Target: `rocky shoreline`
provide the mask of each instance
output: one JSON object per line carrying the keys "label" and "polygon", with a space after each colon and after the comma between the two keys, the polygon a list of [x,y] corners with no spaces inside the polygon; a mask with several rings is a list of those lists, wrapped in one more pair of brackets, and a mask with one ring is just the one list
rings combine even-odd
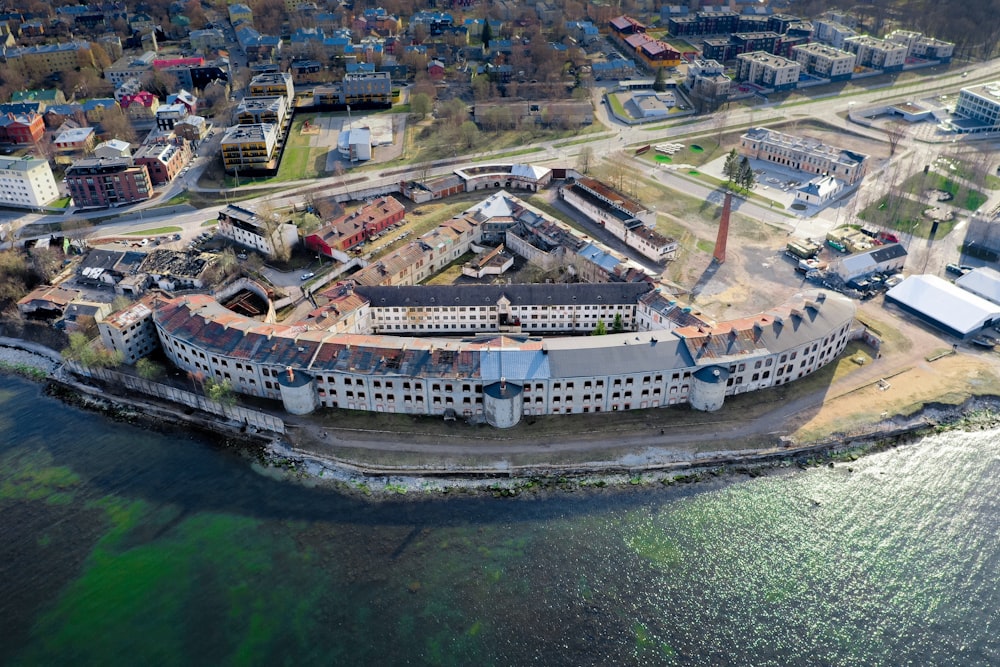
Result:
{"label": "rocky shoreline", "polygon": [[456,466],[385,469],[356,462],[332,459],[299,449],[285,439],[261,433],[251,433],[205,415],[148,400],[106,395],[99,389],[59,376],[58,354],[5,340],[0,343],[0,369],[38,380],[49,380],[50,392],[67,402],[103,413],[112,419],[162,428],[181,426],[223,437],[218,446],[242,449],[261,473],[301,483],[328,486],[345,493],[372,499],[385,499],[409,493],[420,495],[488,494],[498,498],[539,497],[551,492],[568,492],[598,489],[617,489],[688,484],[727,475],[761,476],[790,469],[849,463],[866,454],[911,443],[924,435],[950,429],[979,430],[1000,425],[1000,397],[984,396],[970,399],[960,405],[929,405],[910,419],[883,422],[885,427],[860,436],[833,434],[818,443],[794,444],[787,442],[779,449],[706,452],[681,460],[658,460],[654,457],[625,456],[618,460],[578,464],[466,468]]}

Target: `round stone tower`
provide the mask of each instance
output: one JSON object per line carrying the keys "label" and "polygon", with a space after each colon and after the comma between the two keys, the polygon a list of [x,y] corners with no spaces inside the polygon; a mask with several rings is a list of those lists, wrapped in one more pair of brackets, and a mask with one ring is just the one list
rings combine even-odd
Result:
{"label": "round stone tower", "polygon": [[297,415],[308,414],[314,411],[318,404],[318,399],[313,378],[304,372],[296,372],[290,367],[284,372],[278,375],[278,383],[283,405],[288,413]]}
{"label": "round stone tower", "polygon": [[488,424],[497,428],[509,428],[519,423],[522,414],[523,394],[523,388],[519,385],[508,382],[502,377],[500,381],[484,386],[483,391],[483,409],[485,418]]}
{"label": "round stone tower", "polygon": [[702,411],[716,411],[723,406],[729,372],[728,368],[716,365],[701,368],[693,374],[691,387],[689,395],[689,402],[692,408]]}

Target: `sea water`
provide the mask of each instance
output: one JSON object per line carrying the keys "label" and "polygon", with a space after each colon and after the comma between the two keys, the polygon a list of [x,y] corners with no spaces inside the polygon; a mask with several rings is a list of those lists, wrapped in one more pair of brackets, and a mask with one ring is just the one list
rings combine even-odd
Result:
{"label": "sea water", "polygon": [[565,492],[533,498],[407,496],[375,503],[259,474],[245,458],[191,433],[147,431],[67,406],[25,380],[0,376],[0,663],[20,665],[528,665],[1000,665],[998,432],[947,433],[845,464],[756,478],[726,477],[684,486]]}

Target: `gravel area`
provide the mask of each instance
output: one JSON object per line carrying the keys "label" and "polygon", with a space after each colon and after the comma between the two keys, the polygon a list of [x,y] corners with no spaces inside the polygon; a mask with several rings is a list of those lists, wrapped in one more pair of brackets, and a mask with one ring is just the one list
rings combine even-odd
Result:
{"label": "gravel area", "polygon": [[53,373],[59,364],[47,357],[28,351],[11,347],[6,347],[0,346],[0,365],[15,366],[29,366],[43,370],[48,373]]}

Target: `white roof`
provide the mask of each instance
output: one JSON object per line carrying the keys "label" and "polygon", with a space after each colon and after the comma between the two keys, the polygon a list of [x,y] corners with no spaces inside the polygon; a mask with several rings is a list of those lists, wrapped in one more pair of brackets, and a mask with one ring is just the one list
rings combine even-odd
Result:
{"label": "white roof", "polygon": [[115,151],[124,151],[130,148],[129,142],[117,139],[110,139],[98,145],[96,148],[100,148],[105,147]]}
{"label": "white roof", "polygon": [[862,252],[846,256],[841,259],[838,274],[846,280],[861,275],[875,271],[878,265],[870,254]]}
{"label": "white roof", "polygon": [[966,335],[984,326],[988,320],[1000,320],[1000,306],[960,288],[949,282],[933,275],[915,275],[907,278],[887,292],[888,297],[961,334]]}
{"label": "white roof", "polygon": [[1000,304],[1000,272],[988,267],[984,267],[975,269],[959,278],[954,283],[961,288],[995,303]]}
{"label": "white roof", "polygon": [[547,175],[551,170],[545,167],[523,164],[515,164],[511,166],[511,175],[525,178],[540,179]]}
{"label": "white roof", "polygon": [[506,191],[502,190],[493,194],[488,198],[464,211],[467,214],[477,214],[481,220],[487,220],[499,217],[513,217],[516,212],[516,203],[512,201],[509,194]]}
{"label": "white roof", "polygon": [[84,141],[95,132],[94,127],[82,127],[80,128],[72,128],[65,130],[58,135],[55,140],[58,143],[74,143]]}

